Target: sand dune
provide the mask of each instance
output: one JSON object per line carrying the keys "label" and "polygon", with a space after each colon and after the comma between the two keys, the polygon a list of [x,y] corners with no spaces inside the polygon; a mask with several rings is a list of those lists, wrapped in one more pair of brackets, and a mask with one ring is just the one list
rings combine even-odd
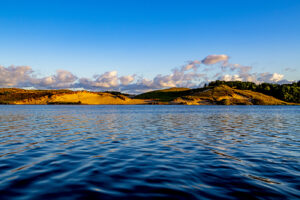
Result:
{"label": "sand dune", "polygon": [[14,102],[14,104],[86,104],[90,105],[105,104],[145,104],[145,100],[137,99],[132,99],[123,95],[115,95],[108,93],[97,93],[85,91],[79,91],[81,92],[76,92],[69,94],[60,94],[54,95],[50,97],[46,96],[38,98],[30,98],[17,101]]}

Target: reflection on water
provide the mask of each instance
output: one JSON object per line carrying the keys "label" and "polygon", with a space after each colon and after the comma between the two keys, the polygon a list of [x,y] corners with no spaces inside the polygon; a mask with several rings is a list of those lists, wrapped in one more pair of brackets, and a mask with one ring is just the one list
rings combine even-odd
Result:
{"label": "reflection on water", "polygon": [[288,199],[299,198],[300,180],[299,154],[300,112],[300,106],[153,106],[149,105],[123,106],[54,106],[6,105],[0,107],[0,199],[55,199],[59,198],[82,199],[96,198],[103,199],[214,199],[222,198],[227,199]]}

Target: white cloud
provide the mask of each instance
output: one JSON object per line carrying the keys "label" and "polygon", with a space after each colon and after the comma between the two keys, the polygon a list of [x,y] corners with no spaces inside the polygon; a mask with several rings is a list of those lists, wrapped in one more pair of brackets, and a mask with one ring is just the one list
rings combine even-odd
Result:
{"label": "white cloud", "polygon": [[[266,73],[251,73],[252,67],[238,64],[228,63],[229,56],[225,55],[209,55],[201,61],[197,60],[188,62],[187,64],[180,67],[172,69],[170,73],[165,75],[159,74],[152,79],[148,79],[135,75],[118,76],[117,71],[111,71],[96,75],[91,78],[83,77],[79,78],[70,72],[65,70],[57,70],[56,74],[38,78],[37,77],[31,67],[25,66],[12,66],[6,67],[0,66],[0,87],[31,87],[43,89],[68,88],[79,88],[91,90],[117,90],[135,93],[149,90],[173,87],[197,87],[206,82],[216,80],[216,79],[230,81],[249,81],[259,83],[263,82],[286,83],[289,81],[283,80],[284,74],[264,72]],[[206,67],[205,65],[210,65]]]}
{"label": "white cloud", "polygon": [[228,56],[223,54],[224,55],[210,55],[206,57],[202,60],[202,63],[207,65],[211,65],[221,62],[225,64],[228,60],[229,58]]}
{"label": "white cloud", "polygon": [[284,75],[276,73],[264,73],[256,74],[258,73],[255,73],[251,74],[245,74],[241,75],[237,74],[232,75],[230,74],[226,74],[218,77],[219,80],[230,81],[245,81],[259,83],[267,82],[271,83],[275,83],[279,82],[283,80]]}
{"label": "white cloud", "polygon": [[118,71],[111,71],[109,72],[104,72],[106,73],[99,75],[97,75],[93,76],[97,79],[93,82],[93,86],[100,87],[108,88],[113,87],[115,87],[119,85],[118,81],[117,72]]}
{"label": "white cloud", "polygon": [[3,87],[18,87],[24,84],[29,84],[32,76],[33,70],[28,66],[12,66],[6,67],[0,66],[0,86]]}
{"label": "white cloud", "polygon": [[283,74],[273,73],[261,73],[258,78],[258,81],[261,82],[278,82],[282,80],[284,76]]}
{"label": "white cloud", "polygon": [[131,83],[135,80],[135,75],[130,75],[126,76],[121,76],[119,79],[122,85],[127,85]]}
{"label": "white cloud", "polygon": [[219,78],[220,80],[229,81],[242,81],[243,80],[240,76],[236,74],[234,75],[233,75],[228,74],[224,75]]}
{"label": "white cloud", "polygon": [[201,77],[205,75],[197,72],[197,70],[200,64],[200,61],[195,60],[197,61],[192,61],[185,65],[180,68],[175,68],[173,69],[171,74],[167,75],[162,75],[160,74],[154,77],[155,78],[151,81],[143,80],[148,87],[155,88],[179,87],[192,87],[196,85],[195,81],[196,81]]}
{"label": "white cloud", "polygon": [[38,88],[42,87],[43,88],[68,88],[72,87],[74,83],[78,78],[70,72],[65,70],[57,70],[55,75],[44,77],[39,79],[31,78],[31,82],[33,85],[34,86]]}
{"label": "white cloud", "polygon": [[81,87],[88,88],[113,88],[118,86],[119,85],[118,80],[117,71],[109,71],[111,72],[106,72],[102,74],[93,75],[95,80],[92,80],[87,78],[83,78],[79,79],[79,84],[83,86]]}

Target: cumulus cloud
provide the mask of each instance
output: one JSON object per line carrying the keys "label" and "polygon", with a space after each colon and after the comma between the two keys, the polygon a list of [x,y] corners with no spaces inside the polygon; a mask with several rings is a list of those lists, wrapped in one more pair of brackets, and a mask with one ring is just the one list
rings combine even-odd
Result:
{"label": "cumulus cloud", "polygon": [[251,72],[252,68],[251,66],[246,66],[239,64],[237,64],[229,63],[227,61],[226,65],[219,66],[221,67],[221,72],[216,74],[218,78],[217,77],[218,80],[233,81],[243,81],[254,82],[258,84],[263,82],[278,83],[283,80],[284,75],[283,74],[275,73],[263,72],[265,73],[253,73]]}
{"label": "cumulus cloud", "polygon": [[119,79],[122,85],[127,85],[131,83],[135,80],[135,75],[130,75],[126,76],[121,76]]}
{"label": "cumulus cloud", "polygon": [[0,86],[3,87],[17,87],[23,85],[29,84],[31,82],[33,70],[28,66],[12,66],[6,67],[0,66]]}
{"label": "cumulus cloud", "polygon": [[221,62],[225,64],[225,62],[226,64],[229,58],[229,56],[222,54],[224,55],[210,55],[206,57],[202,60],[202,63],[207,65],[211,65]]}
{"label": "cumulus cloud", "polygon": [[118,86],[118,82],[117,71],[111,71],[109,72],[105,72],[104,74],[100,74],[94,75],[94,80],[87,78],[83,78],[79,79],[79,84],[81,87],[90,89],[93,88],[112,88]]}
{"label": "cumulus cloud", "polygon": [[36,79],[32,78],[31,80],[31,84],[32,82],[34,86],[46,88],[67,88],[71,87],[78,78],[70,72],[65,70],[57,70],[55,75],[51,76],[43,77],[45,78]]}
{"label": "cumulus cloud", "polygon": [[[247,81],[259,83],[265,82],[286,83],[289,81],[282,79],[284,78],[283,74],[266,72],[264,73],[252,73],[252,66],[245,66],[240,64],[230,63],[228,55],[209,55],[200,61],[198,60],[191,61],[180,67],[175,68],[171,70],[170,74],[159,74],[151,79],[136,75],[129,75],[119,76],[116,70],[94,75],[92,78],[82,77],[78,77],[66,70],[57,70],[55,75],[41,77],[37,77],[31,67],[25,66],[12,66],[6,67],[0,66],[0,87],[31,87],[39,89],[71,88],[75,89],[80,88],[99,91],[104,90],[115,90],[136,93],[149,90],[173,87],[198,87],[205,83],[218,79],[228,81]],[[290,71],[288,68],[286,71]]]}
{"label": "cumulus cloud", "polygon": [[278,82],[282,80],[284,76],[284,75],[276,73],[260,73],[260,75],[257,80],[261,82]]}
{"label": "cumulus cloud", "polygon": [[279,81],[285,81],[286,83],[286,80],[283,80],[284,75],[276,73],[271,73],[265,72],[267,73],[258,73],[240,74],[233,74],[235,75],[227,74],[223,75],[218,77],[219,80],[230,81],[245,81],[259,83],[267,82],[272,83],[282,83]]}
{"label": "cumulus cloud", "polygon": [[99,87],[107,88],[114,87],[118,86],[118,82],[117,71],[109,71],[111,72],[106,72],[103,74],[99,75],[95,75],[94,77],[96,80],[92,82],[92,86]]}
{"label": "cumulus cloud", "polygon": [[197,61],[192,61],[185,65],[180,68],[175,68],[173,69],[171,74],[167,75],[162,75],[160,74],[154,77],[153,80],[149,80],[145,79],[139,80],[139,83],[141,83],[145,85],[150,88],[157,88],[178,87],[191,87],[195,86],[195,81],[196,81],[203,76],[205,76],[205,74],[201,74],[197,72],[197,70],[200,65],[200,61],[195,60]]}
{"label": "cumulus cloud", "polygon": [[226,74],[224,75],[219,78],[220,80],[229,81],[242,81],[243,80],[239,75],[235,74],[235,75]]}

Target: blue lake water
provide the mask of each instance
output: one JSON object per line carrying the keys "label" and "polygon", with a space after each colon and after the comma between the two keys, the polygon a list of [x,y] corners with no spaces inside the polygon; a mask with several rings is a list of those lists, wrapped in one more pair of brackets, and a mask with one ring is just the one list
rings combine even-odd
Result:
{"label": "blue lake water", "polygon": [[197,106],[135,105],[114,106],[60,105],[0,105],[0,199],[116,199],[296,199],[300,197],[300,106]]}

